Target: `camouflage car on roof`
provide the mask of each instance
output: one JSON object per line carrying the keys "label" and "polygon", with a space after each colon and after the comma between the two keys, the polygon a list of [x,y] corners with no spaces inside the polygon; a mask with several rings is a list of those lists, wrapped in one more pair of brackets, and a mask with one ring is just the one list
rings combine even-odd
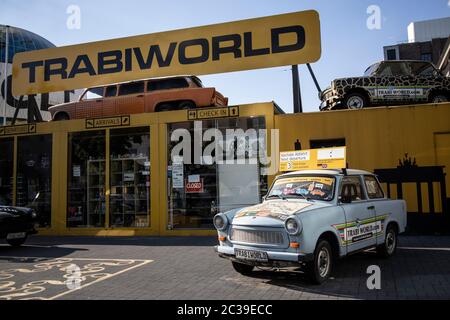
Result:
{"label": "camouflage car on roof", "polygon": [[371,106],[380,105],[392,105],[416,103],[437,103],[450,101],[450,78],[442,75],[431,63],[423,61],[383,61],[374,64],[367,68],[363,77],[341,78],[332,81],[331,86],[320,93],[319,97],[322,102],[319,110],[346,109],[359,109]]}

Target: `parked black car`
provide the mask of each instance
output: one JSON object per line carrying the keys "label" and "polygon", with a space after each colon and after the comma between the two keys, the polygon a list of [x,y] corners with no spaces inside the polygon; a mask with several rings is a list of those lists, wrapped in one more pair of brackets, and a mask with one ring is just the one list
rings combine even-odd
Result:
{"label": "parked black car", "polygon": [[26,240],[29,235],[38,233],[35,228],[37,221],[37,215],[34,209],[29,208],[6,206],[0,205],[0,239],[5,239],[10,245],[15,246],[19,246],[23,244]]}
{"label": "parked black car", "polygon": [[374,64],[367,68],[363,77],[342,78],[333,80],[330,87],[326,89],[319,94],[319,98],[322,102],[320,111],[336,109],[360,109],[371,106],[380,105],[390,105],[424,103],[437,103],[450,101],[450,78],[445,76],[429,62],[421,61],[410,61],[402,60],[400,61],[382,61]]}

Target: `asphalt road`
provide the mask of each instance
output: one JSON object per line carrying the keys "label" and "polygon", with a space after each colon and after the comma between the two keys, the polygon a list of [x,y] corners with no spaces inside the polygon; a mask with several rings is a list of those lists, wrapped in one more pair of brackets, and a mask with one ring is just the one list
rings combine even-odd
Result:
{"label": "asphalt road", "polygon": [[[214,299],[366,299],[450,299],[450,237],[401,237],[397,255],[388,260],[379,259],[373,252],[364,252],[341,260],[336,266],[333,278],[319,286],[309,284],[302,272],[293,270],[283,271],[256,270],[250,278],[234,272],[230,262],[219,258],[213,250],[217,238],[207,237],[144,237],[122,238],[86,237],[46,237],[34,236],[23,247],[13,248],[2,242],[0,246],[0,299],[197,299],[201,300]],[[367,285],[367,268],[372,265],[380,266],[381,273],[381,289],[368,290]]]}

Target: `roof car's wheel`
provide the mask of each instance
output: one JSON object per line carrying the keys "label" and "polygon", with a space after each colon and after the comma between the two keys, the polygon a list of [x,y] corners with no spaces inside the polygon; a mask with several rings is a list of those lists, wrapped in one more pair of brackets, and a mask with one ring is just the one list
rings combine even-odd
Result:
{"label": "roof car's wheel", "polygon": [[364,108],[368,106],[368,101],[367,97],[363,94],[356,92],[352,93],[347,94],[344,100],[343,105],[348,109],[360,109]]}
{"label": "roof car's wheel", "polygon": [[252,272],[254,268],[254,266],[249,265],[236,262],[233,261],[232,264],[233,268],[239,273],[243,275],[250,275]]}
{"label": "roof car's wheel", "polygon": [[190,101],[184,101],[180,103],[178,109],[181,110],[187,110],[194,109],[196,108],[196,104],[194,102]]}
{"label": "roof car's wheel", "polygon": [[59,121],[70,120],[70,118],[68,114],[64,112],[60,112],[56,114],[53,119],[55,121]]}

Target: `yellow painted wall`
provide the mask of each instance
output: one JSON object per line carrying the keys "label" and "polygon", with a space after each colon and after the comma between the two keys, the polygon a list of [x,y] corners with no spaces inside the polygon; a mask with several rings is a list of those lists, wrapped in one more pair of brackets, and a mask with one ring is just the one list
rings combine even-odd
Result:
{"label": "yellow painted wall", "polygon": [[[299,138],[303,149],[308,149],[310,140],[325,139],[345,138],[347,149],[347,161],[350,168],[364,169],[369,171],[385,168],[395,168],[406,152],[411,157],[416,159],[418,166],[430,166],[441,165],[446,166],[447,197],[450,197],[450,103],[443,104],[372,108],[360,110],[347,110],[298,114],[275,115],[275,127],[280,129],[280,151],[289,151],[294,149],[294,142]],[[408,210],[413,211],[417,210],[417,200],[415,194],[415,186],[405,185],[404,190],[405,199],[408,204]],[[434,185],[436,211],[441,210],[439,198],[440,192],[437,184]],[[425,184],[423,185],[424,209],[428,211],[428,202]],[[391,186],[392,197],[396,196],[395,187]]]}

